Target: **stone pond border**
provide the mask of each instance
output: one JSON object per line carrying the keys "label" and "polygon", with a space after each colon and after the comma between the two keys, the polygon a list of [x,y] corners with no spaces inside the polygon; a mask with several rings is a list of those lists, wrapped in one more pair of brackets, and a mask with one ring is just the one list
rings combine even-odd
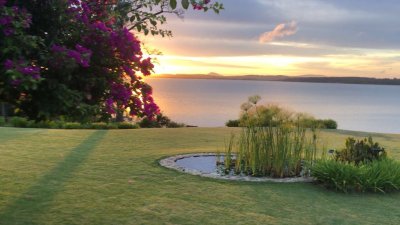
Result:
{"label": "stone pond border", "polygon": [[[184,168],[178,165],[177,165],[176,161],[182,159],[191,157],[212,156],[217,156],[217,153],[193,153],[191,154],[182,154],[169,157],[160,160],[159,163],[162,166],[171,169],[186,173],[203,177],[225,180],[245,181],[254,182],[266,182],[287,183],[308,182],[312,182],[315,180],[311,177],[305,177],[285,178],[281,178],[259,177],[244,176],[234,175],[230,175],[222,176],[216,173],[203,173],[197,170],[190,169]],[[219,155],[224,155],[223,153]]]}

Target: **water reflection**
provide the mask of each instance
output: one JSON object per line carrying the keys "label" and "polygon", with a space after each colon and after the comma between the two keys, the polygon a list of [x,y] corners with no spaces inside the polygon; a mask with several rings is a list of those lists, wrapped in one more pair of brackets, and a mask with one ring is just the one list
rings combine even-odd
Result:
{"label": "water reflection", "polygon": [[338,84],[301,83],[257,81],[211,80],[178,79],[146,79],[154,87],[154,96],[164,113],[175,121],[205,127],[223,126],[228,119],[238,118],[241,103],[245,102],[248,96],[256,94],[260,95],[266,103],[276,103],[299,112],[307,112],[319,118],[331,118],[337,121],[340,129],[357,130],[377,132],[400,133],[400,86],[366,85]]}

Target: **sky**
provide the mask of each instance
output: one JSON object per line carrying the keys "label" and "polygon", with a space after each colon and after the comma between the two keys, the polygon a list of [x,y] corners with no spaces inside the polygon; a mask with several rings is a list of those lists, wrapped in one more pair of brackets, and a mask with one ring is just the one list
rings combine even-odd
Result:
{"label": "sky", "polygon": [[367,77],[389,78],[400,77],[400,0],[330,0],[219,0],[226,8],[219,14],[198,12],[190,10],[185,15],[183,19],[168,15],[168,24],[164,27],[173,31],[173,38],[149,37],[142,38],[144,44],[150,49],[156,49],[163,53],[156,57],[158,62],[155,69],[156,74],[202,74],[217,73],[223,75],[290,75],[360,76]]}

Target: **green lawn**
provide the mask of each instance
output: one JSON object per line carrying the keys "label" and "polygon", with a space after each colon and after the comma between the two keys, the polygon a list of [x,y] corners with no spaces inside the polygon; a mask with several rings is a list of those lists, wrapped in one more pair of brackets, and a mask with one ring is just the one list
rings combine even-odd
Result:
{"label": "green lawn", "polygon": [[[0,128],[0,224],[150,224],[396,224],[400,224],[400,194],[345,194],[328,191],[321,187],[311,184],[250,183],[215,180],[184,174],[158,166],[157,161],[163,157],[180,153],[223,151],[224,140],[235,129],[219,128],[146,129],[97,131],[91,130],[57,130],[35,129]],[[400,159],[400,135],[373,134],[374,139],[387,148],[391,156]],[[328,131],[321,134],[326,140],[326,146],[336,148],[343,145],[345,137],[349,135],[363,137],[368,133],[344,131]]]}

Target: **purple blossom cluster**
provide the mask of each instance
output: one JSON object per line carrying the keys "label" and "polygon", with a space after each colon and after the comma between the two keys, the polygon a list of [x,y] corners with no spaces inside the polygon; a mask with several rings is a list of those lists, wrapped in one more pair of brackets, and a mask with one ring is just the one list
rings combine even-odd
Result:
{"label": "purple blossom cluster", "polygon": [[16,6],[10,7],[6,7],[5,5],[6,1],[4,0],[0,0],[0,27],[2,30],[3,34],[7,37],[13,35],[16,31],[18,29],[24,29],[29,28],[32,21],[31,15],[30,15],[26,9],[22,9]]}
{"label": "purple blossom cluster", "polygon": [[64,46],[62,46],[54,44],[53,46],[52,44],[51,50],[52,52],[59,56],[60,57],[55,57],[51,62],[51,63],[54,67],[58,68],[62,65],[64,61],[64,57],[68,57],[69,58],[74,59],[75,63],[85,68],[89,67],[90,59],[92,55],[92,51],[90,49],[86,48],[81,45],[77,44],[75,45],[75,49],[68,49]]}
{"label": "purple blossom cluster", "polygon": [[[67,0],[68,8],[67,13],[69,18],[68,22],[82,34],[78,43],[71,40],[54,41],[50,48],[44,51],[51,53],[48,61],[44,62],[42,74],[41,67],[37,65],[36,60],[16,60],[25,57],[15,56],[5,57],[11,58],[2,62],[5,69],[13,72],[13,79],[7,78],[13,87],[19,86],[42,80],[41,75],[45,78],[47,74],[55,73],[65,68],[77,68],[75,67],[68,67],[68,63],[78,65],[86,70],[75,70],[81,73],[92,74],[105,80],[107,85],[104,91],[105,95],[101,96],[104,101],[104,111],[111,114],[130,108],[131,115],[146,116],[151,119],[160,112],[158,106],[154,103],[151,87],[142,81],[142,76],[150,75],[154,67],[150,58],[145,58],[141,50],[141,44],[135,35],[126,28],[120,27],[115,24],[115,19],[109,12],[109,3],[115,4],[115,0]],[[19,40],[15,37],[22,34],[23,29],[29,28],[32,22],[31,17],[27,10],[16,7],[6,7],[7,0],[0,0],[0,32],[8,38]]]}
{"label": "purple blossom cluster", "polygon": [[[119,29],[114,26],[114,18],[106,13],[106,9],[100,4],[95,4],[99,0],[78,1],[80,0],[69,0],[70,7],[69,13],[73,14],[75,19],[89,29],[82,38],[82,44],[92,49],[99,49],[98,43],[103,43],[99,56],[106,56],[113,55],[113,57],[118,63],[110,67],[104,67],[105,74],[119,73],[120,79],[115,80],[110,78],[110,89],[109,94],[104,103],[106,112],[110,114],[115,114],[118,110],[122,110],[128,107],[130,108],[131,115],[145,115],[151,119],[155,114],[159,113],[159,109],[151,95],[151,90],[141,81],[141,77],[136,73],[139,72],[145,76],[150,75],[154,67],[150,58],[143,58],[140,43],[133,33],[126,28]],[[69,52],[69,56],[79,61],[77,52]],[[102,0],[106,3],[113,1]],[[144,87],[145,91],[141,90]]]}
{"label": "purple blossom cluster", "polygon": [[107,98],[105,102],[105,109],[108,114],[116,114],[114,103],[114,100],[110,97],[111,98]]}
{"label": "purple blossom cluster", "polygon": [[146,96],[144,99],[144,114],[145,114],[147,118],[152,119],[154,118],[154,115],[156,115],[160,113],[159,107],[156,105],[152,96]]}
{"label": "purple blossom cluster", "polygon": [[114,83],[111,84],[111,94],[113,98],[116,101],[118,101],[123,105],[129,104],[128,103],[132,94],[132,92],[131,88],[126,86],[123,84],[114,82]]}
{"label": "purple blossom cluster", "polygon": [[14,74],[18,77],[10,80],[11,84],[15,87],[18,86],[25,80],[38,80],[41,78],[40,69],[38,66],[34,65],[29,65],[23,60],[19,60],[15,62],[9,59],[6,59],[4,63],[4,68],[9,71],[13,71],[18,73]]}

